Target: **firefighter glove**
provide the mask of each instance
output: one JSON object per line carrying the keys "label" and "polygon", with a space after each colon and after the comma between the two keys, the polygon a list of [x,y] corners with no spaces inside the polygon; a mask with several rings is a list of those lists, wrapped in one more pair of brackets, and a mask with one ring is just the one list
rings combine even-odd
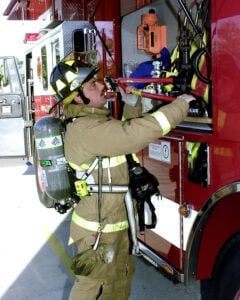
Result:
{"label": "firefighter glove", "polygon": [[130,93],[132,89],[133,88],[129,86],[129,87],[126,88],[126,92],[122,89],[124,88],[119,87],[120,92],[122,97],[122,101],[127,104],[131,106],[135,106],[137,102],[138,98],[138,96],[133,94],[130,94]]}
{"label": "firefighter glove", "polygon": [[91,274],[94,269],[94,268],[98,268],[101,264],[106,263],[108,264],[112,262],[115,253],[114,248],[110,245],[101,245],[96,249],[98,250],[89,249],[75,256],[73,259],[71,267],[75,275],[87,276]]}
{"label": "firefighter glove", "polygon": [[199,99],[195,99],[195,100],[190,101],[189,105],[188,116],[193,117],[202,117],[207,116],[207,113],[206,106],[203,100]]}

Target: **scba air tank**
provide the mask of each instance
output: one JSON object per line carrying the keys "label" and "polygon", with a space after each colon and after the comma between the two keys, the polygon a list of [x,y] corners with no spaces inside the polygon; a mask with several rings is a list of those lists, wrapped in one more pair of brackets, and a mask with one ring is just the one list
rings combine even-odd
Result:
{"label": "scba air tank", "polygon": [[63,136],[63,126],[61,120],[58,118],[50,116],[45,116],[40,119],[35,123],[34,128],[35,141],[38,157],[39,162],[41,167],[41,180],[44,186],[46,194],[52,199],[54,200],[54,204],[59,203],[64,205],[70,201],[70,183],[68,175],[67,163],[65,159],[64,153]]}

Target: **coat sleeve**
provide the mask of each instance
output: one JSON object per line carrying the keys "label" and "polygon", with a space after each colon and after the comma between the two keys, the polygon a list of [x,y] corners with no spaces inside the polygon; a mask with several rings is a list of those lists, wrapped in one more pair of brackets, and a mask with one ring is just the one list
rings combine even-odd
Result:
{"label": "coat sleeve", "polygon": [[139,97],[135,106],[132,106],[126,103],[124,104],[123,111],[123,120],[127,120],[140,117],[142,116],[142,107],[141,98]]}
{"label": "coat sleeve", "polygon": [[[138,152],[156,139],[161,137],[168,132],[184,119],[187,114],[188,106],[185,100],[177,99],[172,103],[165,106],[152,114],[146,114],[144,117],[128,120],[124,122],[118,120],[107,118],[89,117],[79,118],[68,125],[65,137],[65,154],[67,159],[72,162],[78,164],[94,159],[97,156],[113,156],[124,155],[130,153]],[[163,128],[166,124],[167,128]]]}

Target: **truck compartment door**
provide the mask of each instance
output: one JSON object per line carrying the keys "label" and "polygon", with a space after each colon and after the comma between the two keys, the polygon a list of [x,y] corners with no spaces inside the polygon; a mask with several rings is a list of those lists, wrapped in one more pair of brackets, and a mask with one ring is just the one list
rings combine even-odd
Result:
{"label": "truck compartment door", "polygon": [[23,109],[23,103],[24,99],[22,87],[19,74],[17,68],[16,62],[14,57],[0,57],[0,141],[1,139],[0,148],[0,157],[25,156],[24,126]]}
{"label": "truck compartment door", "polygon": [[179,138],[169,139],[159,140],[149,145],[149,147],[144,149],[143,154],[143,165],[152,173],[156,176],[159,182],[159,186],[161,197],[153,197],[152,202],[154,206],[157,217],[157,226],[153,229],[146,229],[144,236],[139,236],[140,239],[158,255],[163,259],[180,269],[182,268],[182,254],[184,248],[182,234],[182,219],[179,213],[179,206],[182,202],[182,159],[181,154],[182,140]]}

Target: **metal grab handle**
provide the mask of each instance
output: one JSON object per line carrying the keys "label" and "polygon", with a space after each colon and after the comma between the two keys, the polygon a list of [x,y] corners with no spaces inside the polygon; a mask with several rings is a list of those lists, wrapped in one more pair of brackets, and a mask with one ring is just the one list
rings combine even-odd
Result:
{"label": "metal grab handle", "polygon": [[130,77],[132,78],[126,77],[119,77],[121,78],[117,78],[116,81],[122,83],[157,83],[168,84],[172,84],[174,81],[174,79],[170,77],[168,78],[163,77],[155,78],[138,78]]}
{"label": "metal grab handle", "polygon": [[[131,237],[133,244],[132,254],[138,256],[142,255],[141,254],[139,249],[139,245],[137,237],[137,228],[136,224],[134,208],[131,193],[129,190],[128,186],[114,185],[101,185],[102,193],[126,193],[125,198],[125,202],[127,213]],[[96,193],[98,193],[99,188],[98,184],[88,184],[88,188],[89,192]]]}
{"label": "metal grab handle", "polygon": [[129,224],[130,228],[130,231],[133,244],[132,253],[133,255],[140,256],[141,254],[139,249],[139,245],[137,237],[137,230],[135,216],[134,209],[133,205],[132,198],[130,191],[128,191],[125,196],[125,203],[127,211]]}
{"label": "metal grab handle", "polygon": [[[105,193],[126,193],[128,190],[128,186],[114,185],[104,185],[103,183],[102,188],[102,192]],[[98,193],[99,188],[97,184],[87,184],[88,190],[91,193]]]}
{"label": "metal grab handle", "polygon": [[[178,83],[179,80],[176,78],[167,78],[161,77],[159,78],[118,78],[117,81],[121,86],[121,83],[135,83],[133,82],[140,83],[150,83],[167,84],[171,84]],[[137,96],[142,97],[153,99],[161,101],[170,102],[174,101],[176,98],[176,97],[164,95],[165,94],[156,94],[143,91],[142,91],[135,88],[133,89],[132,89],[131,93]]]}

